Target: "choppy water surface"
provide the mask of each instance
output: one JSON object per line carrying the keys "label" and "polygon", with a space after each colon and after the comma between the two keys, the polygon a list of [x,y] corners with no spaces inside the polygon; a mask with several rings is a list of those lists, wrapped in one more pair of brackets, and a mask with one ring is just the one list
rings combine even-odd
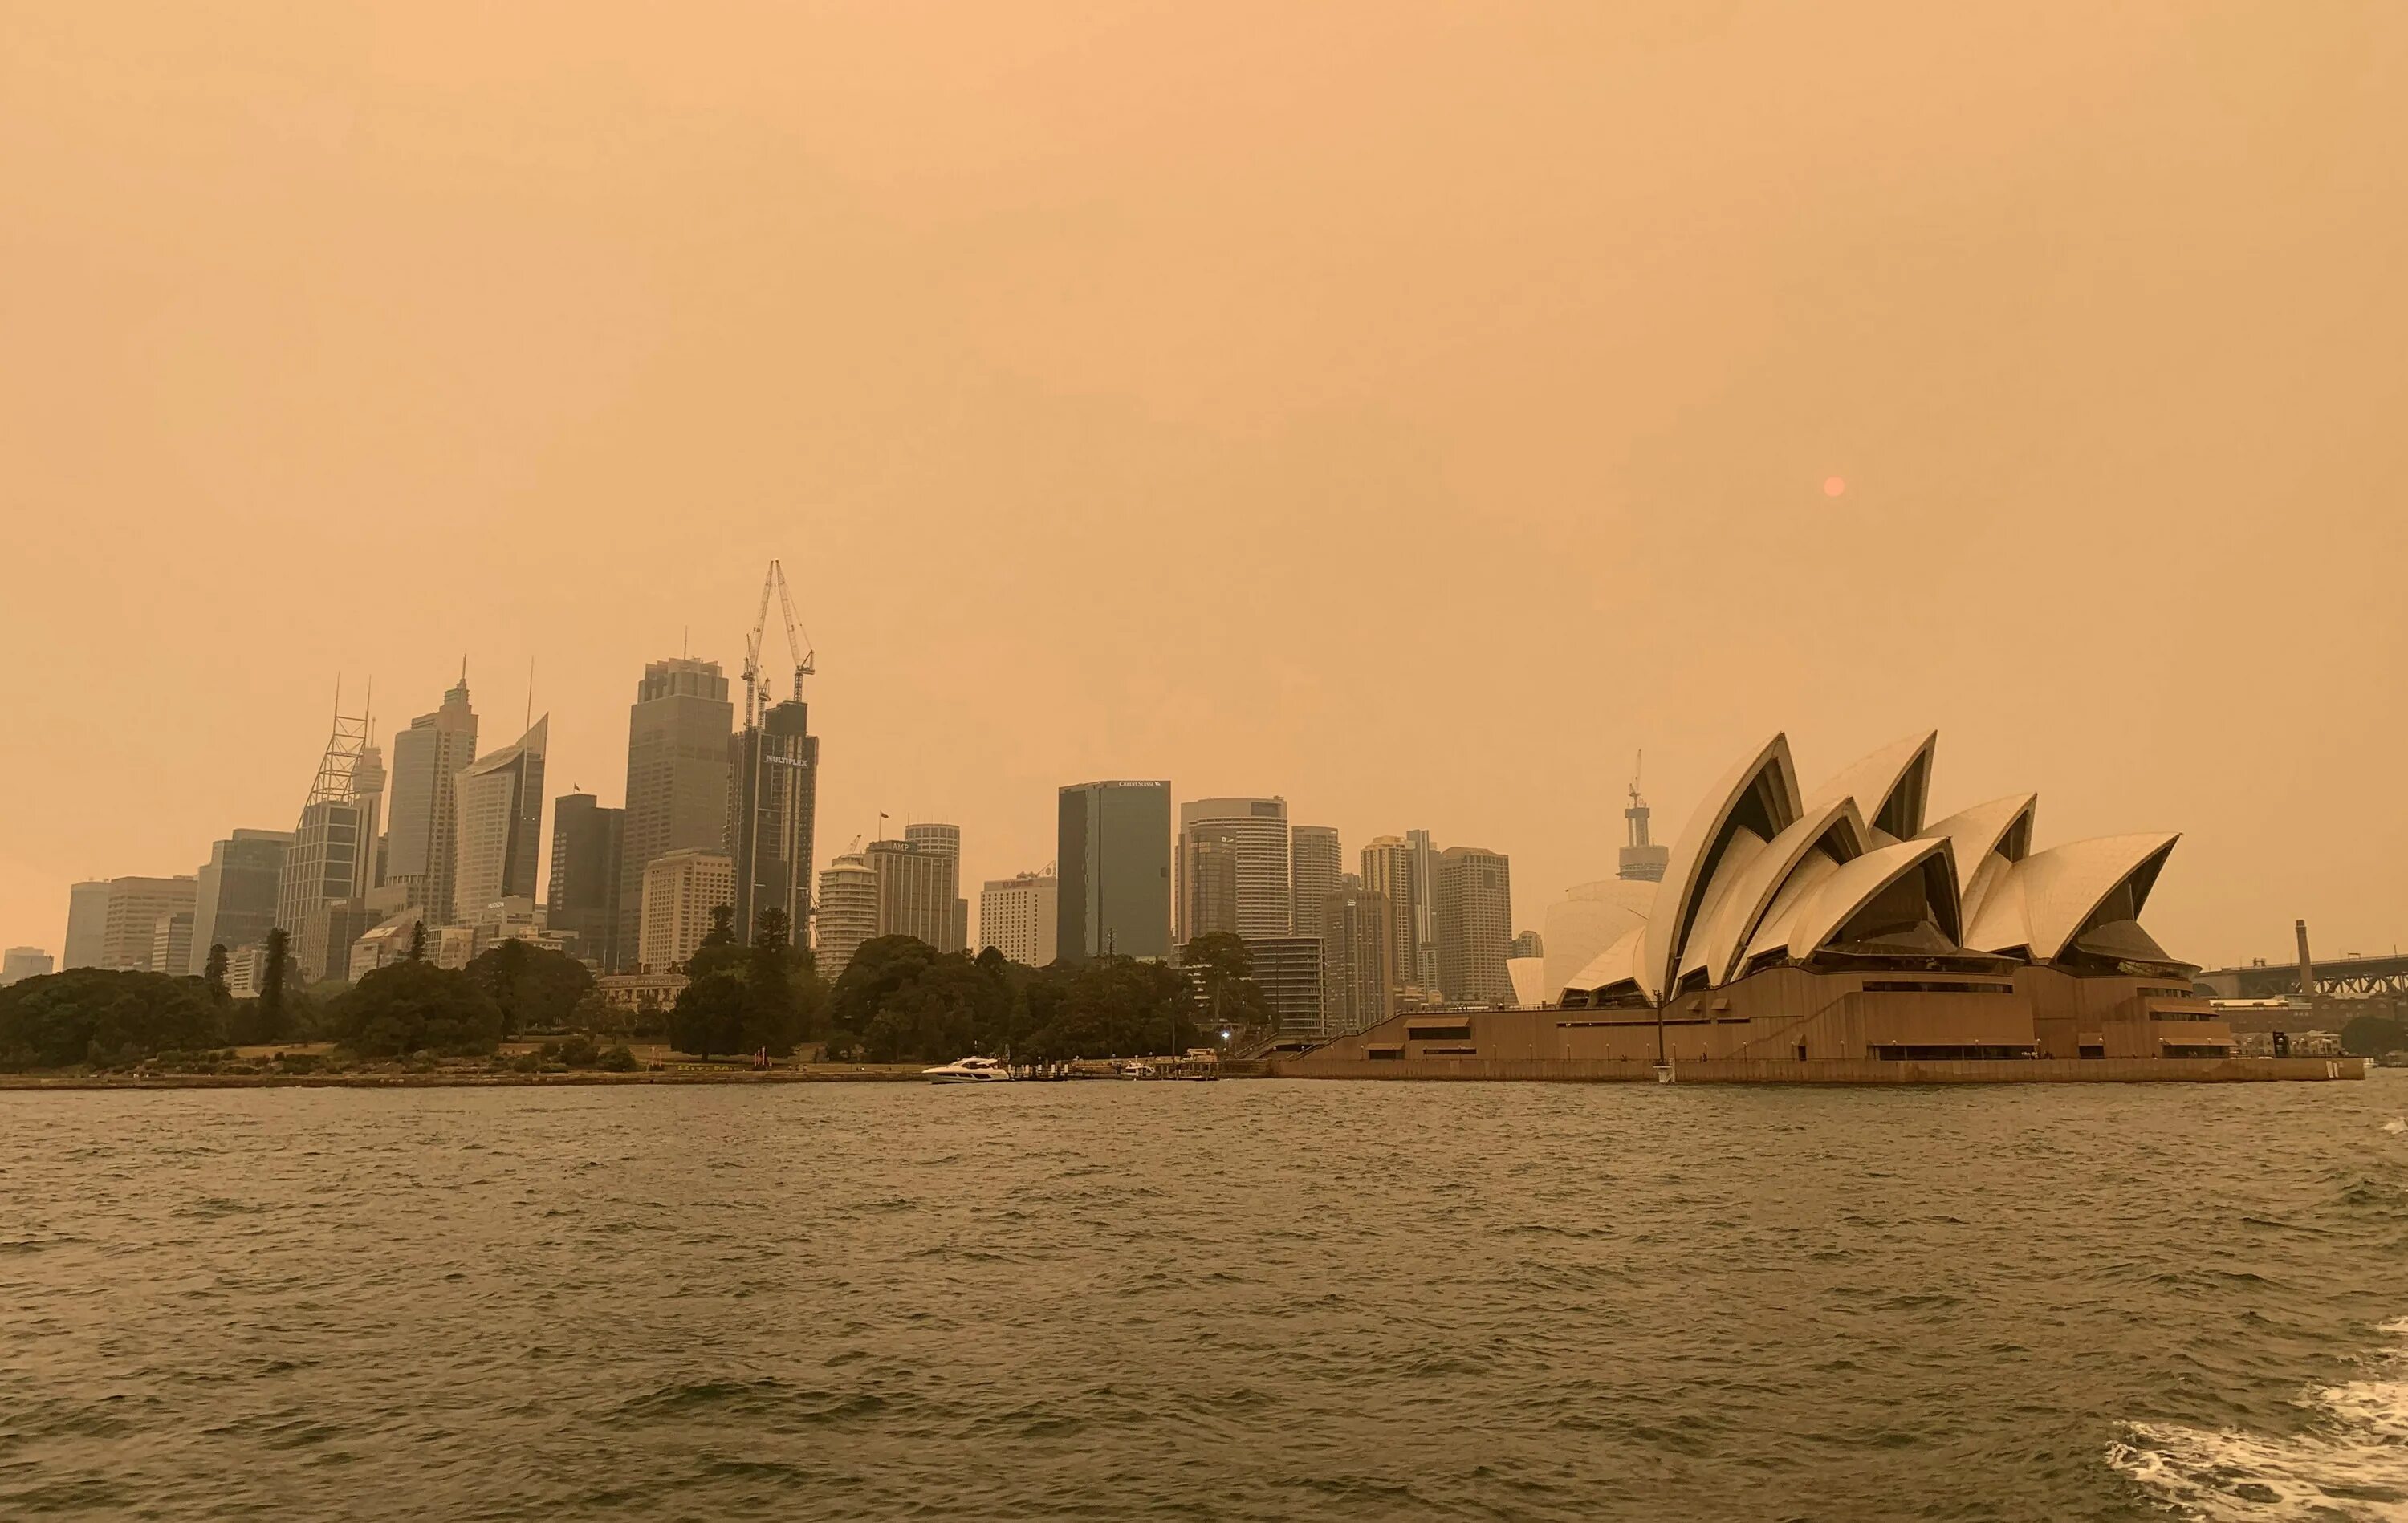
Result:
{"label": "choppy water surface", "polygon": [[1887,1090],[1283,1083],[0,1095],[0,1516],[461,1517],[2006,1518],[2395,1518],[2408,1516],[2408,1075],[2357,1085]]}

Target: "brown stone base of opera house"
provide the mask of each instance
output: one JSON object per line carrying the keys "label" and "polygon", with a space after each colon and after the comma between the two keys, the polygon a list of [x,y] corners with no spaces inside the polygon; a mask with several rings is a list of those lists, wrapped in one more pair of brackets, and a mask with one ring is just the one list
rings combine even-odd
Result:
{"label": "brown stone base of opera house", "polygon": [[[1722,1084],[1928,1085],[1931,1084],[2331,1081],[2365,1078],[2368,1061],[2358,1058],[2208,1059],[2113,1059],[1740,1060],[1694,1060],[1670,1066],[1671,1082]],[[1654,1063],[1607,1060],[1485,1060],[1482,1059],[1317,1060],[1309,1055],[1268,1062],[1267,1076],[1286,1078],[1552,1082],[1656,1082],[1662,1076]]]}

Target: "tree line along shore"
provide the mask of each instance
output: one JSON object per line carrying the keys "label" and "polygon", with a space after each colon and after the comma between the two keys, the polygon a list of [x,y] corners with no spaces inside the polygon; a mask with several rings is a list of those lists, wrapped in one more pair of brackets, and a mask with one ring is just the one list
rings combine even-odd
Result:
{"label": "tree line along shore", "polygon": [[1237,936],[1206,935],[1184,948],[1181,967],[1115,956],[1028,968],[994,951],[940,953],[916,938],[891,935],[864,944],[833,983],[821,976],[810,949],[793,945],[783,912],[767,910],[751,945],[738,942],[725,907],[683,971],[689,980],[671,1006],[616,1007],[599,995],[591,971],[572,958],[517,940],[504,941],[455,970],[427,960],[423,927],[407,958],[346,985],[295,986],[285,933],[272,932],[257,997],[236,999],[227,991],[225,949],[214,947],[200,975],[79,968],[0,987],[0,1075],[61,1086],[76,1083],[536,1082],[569,1075],[590,1079],[710,1079],[745,1073],[714,1060],[749,1058],[790,1077],[863,1077],[983,1052],[1035,1063],[1176,1051],[1250,1038],[1268,1022],[1268,1010]]}

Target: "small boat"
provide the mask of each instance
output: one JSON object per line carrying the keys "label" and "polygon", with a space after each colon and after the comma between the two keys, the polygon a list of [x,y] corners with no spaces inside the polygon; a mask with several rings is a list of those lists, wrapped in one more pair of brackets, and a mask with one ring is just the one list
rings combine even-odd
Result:
{"label": "small boat", "polygon": [[961,1084],[1007,1082],[1014,1078],[1010,1066],[1001,1060],[988,1057],[968,1057],[948,1064],[924,1069],[922,1074],[935,1084]]}
{"label": "small boat", "polygon": [[1157,1076],[1156,1071],[1153,1065],[1140,1060],[1131,1060],[1119,1065],[1118,1075],[1123,1079],[1152,1079]]}

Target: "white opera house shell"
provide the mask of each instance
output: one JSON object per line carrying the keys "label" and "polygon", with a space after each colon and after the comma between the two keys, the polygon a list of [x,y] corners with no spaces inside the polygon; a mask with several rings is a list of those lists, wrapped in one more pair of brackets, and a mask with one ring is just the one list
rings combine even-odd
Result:
{"label": "white opera house shell", "polygon": [[[1928,820],[1936,732],[1885,746],[1807,793],[1800,789],[1786,737],[1777,733],[1740,761],[1707,795],[1673,846],[1661,882],[1597,886],[1584,914],[1618,927],[1612,943],[1570,977],[1554,1004],[1535,1010],[1409,1013],[1305,1054],[1296,1073],[1368,1064],[1445,1065],[1457,1076],[1580,1076],[1562,1068],[1705,1064],[1784,1077],[1772,1067],[1975,1064],[1993,1078],[2003,1065],[2047,1060],[2212,1060],[2230,1069],[2231,1036],[2190,982],[2196,969],[2161,949],[2138,922],[2176,834],[2119,834],[2034,850],[2036,795],[2010,794]],[[2101,1069],[2052,1076],[2107,1076]]]}

